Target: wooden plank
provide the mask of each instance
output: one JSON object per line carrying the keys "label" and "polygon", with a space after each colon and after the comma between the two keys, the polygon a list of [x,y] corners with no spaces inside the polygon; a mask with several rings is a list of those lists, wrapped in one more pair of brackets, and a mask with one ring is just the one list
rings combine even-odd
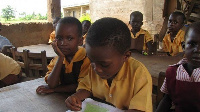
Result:
{"label": "wooden plank", "polygon": [[45,83],[43,78],[39,78],[39,79],[29,81],[20,83],[2,88],[0,90],[0,99],[1,97],[0,104],[0,112],[65,112],[67,109],[65,105],[65,100],[68,96],[67,94],[57,93],[50,94],[44,95],[40,95],[36,94],[36,88],[41,85],[44,85]]}

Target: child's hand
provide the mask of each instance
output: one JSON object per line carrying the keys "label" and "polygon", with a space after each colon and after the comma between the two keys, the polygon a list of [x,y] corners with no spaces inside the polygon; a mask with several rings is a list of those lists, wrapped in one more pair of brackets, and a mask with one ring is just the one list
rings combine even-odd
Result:
{"label": "child's hand", "polygon": [[69,96],[65,101],[66,105],[67,108],[73,111],[80,111],[82,109],[81,104],[82,103],[80,99],[75,95],[73,95]]}
{"label": "child's hand", "polygon": [[56,38],[51,44],[56,54],[59,56],[65,57],[65,56],[58,47]]}
{"label": "child's hand", "polygon": [[36,90],[36,93],[39,94],[47,94],[55,92],[54,91],[54,90],[49,88],[48,85],[41,85],[43,86],[39,86]]}

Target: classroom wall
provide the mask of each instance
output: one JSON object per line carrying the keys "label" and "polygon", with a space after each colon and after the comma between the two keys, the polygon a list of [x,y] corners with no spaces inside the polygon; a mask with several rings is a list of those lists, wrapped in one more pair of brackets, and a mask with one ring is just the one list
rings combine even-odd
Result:
{"label": "classroom wall", "polygon": [[147,30],[153,35],[159,33],[163,23],[162,13],[164,6],[164,0],[90,0],[90,11],[92,22],[93,22],[103,17],[114,17],[122,20],[127,24],[129,23],[130,15],[131,12],[135,11],[139,11],[143,13],[144,17],[144,23],[142,27]]}
{"label": "classroom wall", "polygon": [[2,31],[0,32],[0,36],[1,35],[9,39],[12,44],[16,47],[19,47],[28,45],[43,44],[47,44],[48,42],[49,36],[50,34],[53,30],[52,23],[47,22],[45,23],[27,23],[9,24],[3,24],[2,27]]}

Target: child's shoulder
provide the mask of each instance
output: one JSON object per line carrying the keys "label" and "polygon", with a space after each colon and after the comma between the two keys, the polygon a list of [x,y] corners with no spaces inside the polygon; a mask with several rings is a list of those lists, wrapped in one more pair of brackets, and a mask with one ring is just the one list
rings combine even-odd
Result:
{"label": "child's shoulder", "polygon": [[145,33],[149,33],[150,32],[146,30],[142,28],[141,27],[141,31]]}
{"label": "child's shoulder", "polygon": [[140,69],[144,71],[144,72],[148,72],[148,71],[144,64],[132,57],[131,56],[128,60],[129,67],[132,69],[134,70],[132,71],[138,70],[136,69]]}
{"label": "child's shoulder", "polygon": [[145,66],[145,65],[141,63],[141,62],[137,60],[132,57],[131,56],[128,60],[128,62],[130,73],[129,75],[133,76],[134,79],[141,79],[141,78],[147,81],[150,81],[151,83],[151,76],[148,70]]}

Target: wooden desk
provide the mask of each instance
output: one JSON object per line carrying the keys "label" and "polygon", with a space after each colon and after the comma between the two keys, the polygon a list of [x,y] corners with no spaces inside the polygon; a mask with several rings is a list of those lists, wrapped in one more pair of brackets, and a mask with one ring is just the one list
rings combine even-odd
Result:
{"label": "wooden desk", "polygon": [[45,95],[38,95],[36,92],[36,88],[41,85],[45,84],[44,79],[45,78],[41,78],[37,79],[20,83],[2,88],[0,90],[0,112],[65,112],[67,109],[64,102],[68,95],[66,94],[56,93]]}
{"label": "wooden desk", "polygon": [[19,47],[18,46],[17,51],[22,52],[23,52],[24,49],[26,49],[30,51],[31,52],[35,53],[39,53],[44,50],[46,51],[46,55],[48,59],[52,59],[54,57],[58,55],[54,52],[54,51],[51,45],[43,44],[37,44],[39,45],[34,45]]}
{"label": "wooden desk", "polygon": [[160,72],[165,72],[168,66],[168,65],[172,65],[177,63],[178,62],[183,58],[179,56],[180,57],[164,56],[153,55],[151,56],[145,56],[141,54],[137,53],[132,53],[132,57],[133,57],[144,64],[147,68],[152,76],[153,85],[158,85],[158,76]]}

